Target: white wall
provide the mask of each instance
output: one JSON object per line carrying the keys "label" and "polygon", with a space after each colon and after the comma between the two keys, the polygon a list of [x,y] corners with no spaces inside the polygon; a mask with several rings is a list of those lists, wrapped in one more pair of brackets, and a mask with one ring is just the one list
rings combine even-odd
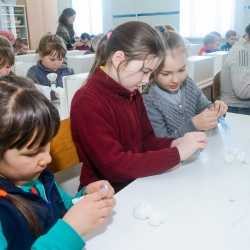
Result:
{"label": "white wall", "polygon": [[153,26],[161,24],[169,24],[173,26],[179,31],[179,16],[180,6],[179,8],[180,0],[173,1],[159,0],[150,1],[138,0],[113,0],[113,23],[114,27],[115,27],[125,22],[134,20],[143,21],[148,23]]}
{"label": "white wall", "polygon": [[245,10],[244,19],[245,27],[249,25],[250,21],[250,0],[245,0]]}
{"label": "white wall", "polygon": [[72,0],[57,0],[58,10],[58,16],[59,18],[64,9],[69,8],[69,7],[72,8]]}

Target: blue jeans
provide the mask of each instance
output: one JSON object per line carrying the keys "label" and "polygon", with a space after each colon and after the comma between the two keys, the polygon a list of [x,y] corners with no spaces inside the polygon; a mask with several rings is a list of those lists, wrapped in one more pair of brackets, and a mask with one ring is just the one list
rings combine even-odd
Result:
{"label": "blue jeans", "polygon": [[228,106],[228,110],[227,112],[235,113],[240,114],[246,115],[250,115],[250,108],[235,107],[229,106]]}

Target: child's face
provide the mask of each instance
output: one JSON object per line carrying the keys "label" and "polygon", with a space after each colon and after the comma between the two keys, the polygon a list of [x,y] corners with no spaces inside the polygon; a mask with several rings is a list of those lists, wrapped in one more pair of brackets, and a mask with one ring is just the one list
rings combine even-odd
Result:
{"label": "child's face", "polygon": [[151,59],[147,59],[144,61],[134,60],[130,61],[127,65],[121,66],[121,68],[119,71],[119,78],[118,81],[117,79],[118,83],[120,78],[120,84],[125,88],[132,92],[142,87],[142,85],[146,85],[149,81],[150,76],[151,74],[154,70],[159,59],[160,58],[149,58]]}
{"label": "child's face", "polygon": [[187,74],[186,69],[186,55],[183,53],[179,54],[173,55],[172,54],[166,55],[163,67],[162,68],[155,76],[155,78],[160,87],[170,92],[174,92],[178,90],[185,79]]}
{"label": "child's face", "polygon": [[50,149],[50,143],[43,147],[39,147],[35,146],[31,149],[28,149],[25,145],[25,147],[19,150],[14,148],[15,149],[10,149],[5,152],[3,156],[2,160],[0,160],[0,176],[9,180],[14,184],[18,186],[23,185],[32,180],[36,180],[47,165],[47,164],[51,162]]}
{"label": "child's face", "polygon": [[213,51],[217,48],[218,44],[217,40],[216,42],[208,44],[207,47],[209,50]]}
{"label": "child's face", "polygon": [[81,37],[80,42],[84,44],[84,46],[88,46],[89,44],[89,40],[87,38],[83,39]]}
{"label": "child's face", "polygon": [[232,46],[235,44],[236,40],[236,36],[231,36],[225,40]]}
{"label": "child's face", "polygon": [[63,58],[59,58],[58,59],[57,54],[53,53],[50,55],[46,55],[48,56],[41,57],[42,63],[45,68],[50,69],[56,71],[62,66],[63,62]]}
{"label": "child's face", "polygon": [[5,65],[1,67],[0,65],[0,76],[8,76],[10,73],[12,69],[12,66],[6,65]]}
{"label": "child's face", "polygon": [[18,52],[23,55],[26,54],[27,54],[28,48],[28,46],[27,45],[23,45],[21,48],[17,48]]}
{"label": "child's face", "polygon": [[216,46],[214,50],[220,45],[220,38],[218,36],[216,43],[215,41],[215,46]]}

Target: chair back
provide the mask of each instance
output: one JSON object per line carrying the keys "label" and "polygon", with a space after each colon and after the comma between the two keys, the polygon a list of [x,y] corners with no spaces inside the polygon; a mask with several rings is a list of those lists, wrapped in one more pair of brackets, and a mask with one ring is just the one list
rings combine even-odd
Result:
{"label": "chair back", "polygon": [[61,121],[60,129],[59,129],[58,133],[52,140],[50,146],[50,152],[52,159],[51,163],[49,164],[48,165],[49,169],[54,173],[55,173],[73,166],[81,162],[77,152],[75,144],[73,138],[70,123],[70,119],[68,118],[66,119]]}
{"label": "chair back", "polygon": [[63,77],[63,87],[65,91],[66,96],[66,100],[67,110],[69,114],[70,112],[71,104],[73,97],[78,89],[80,89],[84,84],[85,83],[89,73],[83,73],[81,74],[77,74]]}
{"label": "chair back", "polygon": [[48,100],[51,100],[51,94],[50,96],[51,88],[49,86],[45,86],[37,84],[35,84],[35,85],[39,91],[40,91],[46,96]]}
{"label": "chair back", "polygon": [[14,69],[14,73],[18,76],[21,76],[26,77],[28,70],[34,65],[35,65],[34,63],[30,63],[16,62],[13,68]]}
{"label": "chair back", "polygon": [[220,75],[221,71],[218,71],[215,75],[213,79],[213,99],[214,101],[220,99],[220,85],[221,87],[220,79]]}

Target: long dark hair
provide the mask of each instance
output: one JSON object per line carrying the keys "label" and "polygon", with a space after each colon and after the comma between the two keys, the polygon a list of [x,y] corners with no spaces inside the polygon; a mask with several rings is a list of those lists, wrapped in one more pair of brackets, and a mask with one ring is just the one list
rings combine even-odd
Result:
{"label": "long dark hair", "polygon": [[76,11],[74,9],[70,8],[66,8],[66,10],[65,8],[59,18],[59,22],[60,22],[67,27],[70,37],[71,38],[73,38],[75,34],[75,32],[73,28],[73,24],[69,24],[68,22],[68,18],[76,14]]}
{"label": "long dark hair", "polygon": [[160,35],[157,30],[156,30],[148,24],[143,22],[135,21],[130,21],[122,24],[114,29],[110,35],[109,40],[107,35],[104,35],[100,41],[97,49],[94,63],[90,71],[88,79],[92,77],[96,71],[99,66],[103,66],[111,64],[111,59],[113,54],[117,51],[122,51],[125,55],[125,59],[119,66],[118,71],[121,66],[126,64],[132,60],[145,60],[148,56],[152,55],[152,57],[159,57],[159,63],[164,60],[165,50],[165,46],[164,41]]}
{"label": "long dark hair", "polygon": [[[57,109],[51,103],[42,93],[38,91],[33,82],[27,78],[6,76],[0,78],[0,156],[0,160],[3,159],[4,155],[7,150],[15,148],[19,150],[26,146],[29,148],[37,144],[42,147],[49,143],[56,134],[60,125],[60,119]],[[17,208],[27,221],[32,233],[35,238],[39,237],[42,233],[42,229],[37,215],[34,208],[39,206],[36,203],[16,195],[8,193],[5,197],[7,199]],[[34,139],[30,141],[32,137]]]}

